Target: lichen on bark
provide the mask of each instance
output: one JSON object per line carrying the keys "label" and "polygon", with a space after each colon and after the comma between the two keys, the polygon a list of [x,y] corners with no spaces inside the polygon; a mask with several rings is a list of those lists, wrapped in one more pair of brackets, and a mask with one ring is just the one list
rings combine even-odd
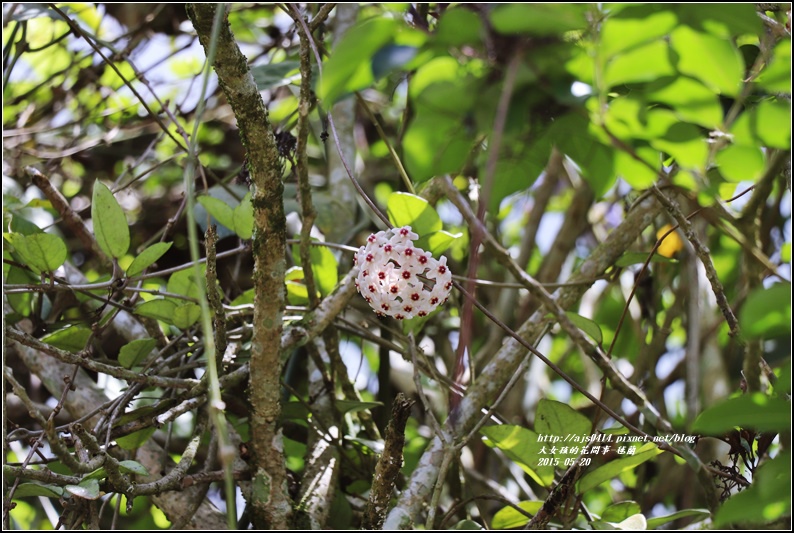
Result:
{"label": "lichen on bark", "polygon": [[[216,44],[216,54],[213,66],[218,76],[219,83],[236,117],[242,143],[247,152],[250,174],[253,184],[254,230],[253,241],[255,302],[250,368],[249,400],[252,408],[251,429],[252,470],[259,473],[254,480],[254,494],[260,488],[268,493],[250,501],[253,523],[256,528],[288,529],[293,508],[288,492],[281,433],[278,424],[280,409],[280,377],[282,366],[280,355],[280,342],[282,331],[282,315],[286,293],[284,282],[285,264],[286,227],[278,150],[265,106],[247,63],[234,38],[226,15],[223,19]],[[209,50],[217,4],[189,4],[188,11],[205,52]],[[256,483],[267,477],[268,483]]]}

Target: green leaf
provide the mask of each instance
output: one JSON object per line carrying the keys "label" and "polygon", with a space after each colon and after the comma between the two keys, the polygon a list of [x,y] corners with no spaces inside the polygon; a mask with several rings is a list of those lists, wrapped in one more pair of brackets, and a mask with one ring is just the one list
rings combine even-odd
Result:
{"label": "green leaf", "polygon": [[[465,125],[472,117],[465,117],[461,119],[428,112],[422,114],[418,113],[406,130],[403,145],[405,166],[415,183],[421,183],[437,175],[459,172],[472,148],[473,140],[473,132],[468,132]],[[460,127],[463,121],[465,127]]]}
{"label": "green leaf", "polygon": [[287,60],[279,63],[272,63],[254,66],[250,69],[256,83],[258,89],[262,91],[274,89],[283,86],[288,85],[293,82],[300,79],[299,67],[300,63],[296,61]]}
{"label": "green leaf", "polygon": [[638,6],[630,6],[615,15],[607,17],[601,28],[600,35],[600,52],[606,57],[610,57],[616,54],[665,36],[674,28],[677,22],[676,14],[667,9],[659,10],[659,6],[652,4]]}
{"label": "green leaf", "polygon": [[709,88],[727,96],[737,96],[740,90],[744,72],[744,62],[741,54],[732,41],[709,34],[696,31],[688,26],[679,26],[670,34],[671,45],[679,57],[677,66],[679,71],[699,80]]}
{"label": "green leaf", "polygon": [[148,441],[157,429],[153,427],[149,427],[124,436],[116,438],[117,443],[122,449],[129,450],[133,450],[141,447],[144,443]]}
{"label": "green leaf", "polygon": [[231,206],[221,199],[206,195],[203,195],[198,197],[197,201],[206,209],[208,213],[224,226],[230,229],[234,229],[234,210]]}
{"label": "green leaf", "polygon": [[310,413],[305,403],[297,401],[292,401],[283,403],[280,416],[283,419],[307,420],[310,414]]}
{"label": "green leaf", "polygon": [[768,147],[786,149],[790,146],[791,133],[790,106],[787,102],[775,100],[773,101],[762,101],[755,107],[741,114],[731,128],[731,132],[735,144],[757,147],[761,144]]}
{"label": "green leaf", "polygon": [[462,237],[462,233],[452,234],[444,230],[441,230],[427,234],[419,238],[415,243],[416,247],[429,251],[432,255],[437,256],[447,250],[452,244],[456,240]]}
{"label": "green leaf", "polygon": [[[614,263],[618,267],[625,267],[637,264],[642,264],[646,261],[648,254],[644,252],[626,252]],[[676,263],[679,261],[655,253],[651,259],[651,263]]]}
{"label": "green leaf", "polygon": [[73,353],[76,353],[86,348],[87,343],[92,333],[91,329],[81,326],[70,326],[42,337],[41,341],[61,349],[67,350]]}
{"label": "green leaf", "polygon": [[[505,506],[494,514],[491,525],[491,529],[498,530],[512,529],[522,527],[528,523],[530,519],[525,515],[521,513],[512,506]],[[544,503],[543,501],[523,501],[516,504],[519,508],[534,516],[540,510]]]}
{"label": "green leaf", "polygon": [[707,409],[696,418],[692,426],[692,432],[713,435],[720,435],[736,427],[751,428],[761,431],[782,431],[791,428],[790,412],[792,408],[788,402],[780,398],[767,396],[759,392],[728,399]]}
{"label": "green leaf", "polygon": [[120,364],[126,368],[129,369],[137,365],[146,358],[146,357],[157,345],[157,341],[152,338],[134,340],[123,346],[120,350],[118,358]]}
{"label": "green leaf", "polygon": [[670,522],[683,518],[692,517],[696,517],[693,523],[704,520],[710,516],[710,512],[706,509],[687,509],[668,515],[647,519],[647,529],[650,530],[656,529]]}
{"label": "green leaf", "polygon": [[89,500],[95,500],[99,499],[101,495],[98,480],[94,479],[87,479],[82,481],[77,485],[67,485],[64,487],[66,491],[78,497]]}
{"label": "green leaf", "polygon": [[633,515],[641,513],[641,509],[638,503],[634,501],[621,501],[607,507],[602,514],[600,520],[607,522],[620,522],[628,518]]}
{"label": "green leaf", "polygon": [[104,253],[113,258],[119,258],[126,254],[130,245],[130,236],[129,227],[123,211],[113,194],[105,184],[96,179],[94,186],[91,211],[93,223],[93,230],[98,244]]}
{"label": "green leaf", "polygon": [[336,400],[335,404],[338,411],[343,414],[351,412],[356,412],[369,410],[383,406],[383,402],[370,402],[347,400]]}
{"label": "green leaf", "polygon": [[587,119],[574,114],[570,114],[557,119],[549,130],[550,139],[565,154],[575,161],[581,169],[582,175],[593,190],[597,198],[602,196],[615,184],[616,176],[614,165],[614,154],[612,150],[594,139],[589,133],[589,123]]}
{"label": "green leaf", "polygon": [[173,300],[157,299],[141,303],[135,310],[135,314],[142,316],[151,318],[171,324],[173,319],[173,315],[177,305]]}
{"label": "green leaf", "polygon": [[481,41],[484,29],[483,22],[477,14],[468,9],[460,7],[453,7],[444,11],[443,15],[439,21],[436,31],[433,36],[433,43],[446,46],[455,46],[472,45]]}
{"label": "green leaf", "polygon": [[393,72],[401,69],[413,59],[417,55],[419,48],[415,46],[411,46],[396,44],[386,44],[375,53],[372,58],[372,72],[375,79],[379,79]]}
{"label": "green leaf", "polygon": [[[544,398],[539,401],[535,416],[535,430],[542,436],[558,436],[562,438],[568,435],[586,435],[590,433],[592,424],[585,416],[579,413],[568,405],[560,402]],[[578,457],[579,453],[568,453],[564,454],[557,452],[554,457],[560,461],[558,466],[563,467],[565,459]],[[583,321],[587,321],[584,317],[576,316]]]}
{"label": "green leaf", "polygon": [[481,525],[474,521],[469,519],[464,519],[455,524],[455,526],[451,529],[456,530],[476,530],[480,531],[484,529]]}
{"label": "green leaf", "polygon": [[254,218],[253,207],[251,201],[251,194],[247,193],[239,205],[233,210],[233,218],[234,224],[233,228],[235,232],[241,239],[246,240],[251,239],[253,234]]}
{"label": "green leaf", "polygon": [[491,12],[490,18],[493,28],[500,33],[508,34],[551,35],[559,34],[572,30],[587,28],[586,12],[588,6],[581,4],[548,4],[505,4],[497,5]]}
{"label": "green leaf", "polygon": [[[16,312],[23,316],[29,316],[31,312],[31,307],[35,293],[29,292],[23,292],[21,293],[12,293],[6,295],[10,306]],[[28,272],[18,267],[11,265],[5,280],[6,284],[29,284],[38,283],[38,280],[32,279]]]}
{"label": "green leaf", "polygon": [[716,128],[723,122],[723,111],[717,95],[701,83],[685,76],[676,76],[652,87],[646,95],[649,101],[662,103],[671,107],[676,116],[683,120],[709,128]]}
{"label": "green leaf", "polygon": [[101,480],[107,477],[107,470],[103,467],[101,467],[83,477],[82,480],[84,481],[88,479],[92,479]]}
{"label": "green leaf", "polygon": [[517,464],[538,483],[545,487],[550,487],[554,480],[554,466],[538,466],[538,460],[543,444],[539,440],[538,434],[531,430],[519,426],[509,425],[488,426],[479,431],[485,436],[484,442],[489,446],[499,448],[511,460]]}
{"label": "green leaf", "polygon": [[774,48],[769,61],[761,72],[758,81],[759,85],[771,93],[791,93],[791,39],[783,39]]}
{"label": "green leaf", "polygon": [[391,223],[397,227],[405,226],[407,225],[412,227],[413,231],[421,236],[438,231],[442,229],[442,223],[440,217],[432,206],[423,198],[412,194],[401,192],[394,192],[389,197],[387,203],[387,214]]}
{"label": "green leaf", "polygon": [[675,71],[669,59],[669,49],[667,43],[663,40],[658,40],[616,56],[607,64],[604,77],[607,87],[628,83],[649,82],[665,76],[673,75]]}
{"label": "green leaf", "polygon": [[791,331],[791,285],[780,283],[767,288],[758,288],[751,292],[740,311],[739,316],[740,329],[747,338],[770,338],[788,336]]}
{"label": "green leaf", "polygon": [[33,481],[35,482],[27,482],[19,484],[13,494],[14,499],[33,497],[37,497],[60,498],[63,494],[63,488],[53,485],[40,483]]}
{"label": "green leaf", "polygon": [[705,165],[708,157],[709,145],[696,125],[680,122],[672,125],[664,135],[650,140],[650,144],[656,149],[667,153],[676,159],[677,163],[685,168],[702,169]]}
{"label": "green leaf", "polygon": [[197,322],[201,315],[201,309],[199,305],[191,302],[179,305],[174,309],[172,321],[173,325],[180,329],[187,329]]}
{"label": "green leaf", "polygon": [[730,524],[744,523],[759,524],[771,523],[786,515],[790,515],[791,507],[791,466],[790,453],[781,453],[778,457],[762,464],[755,473],[752,485],[743,491],[734,495],[719,508],[714,518],[714,527],[720,528]]}
{"label": "green leaf", "polygon": [[11,232],[20,233],[24,235],[30,235],[43,232],[37,225],[23,217],[13,212],[9,229]]}
{"label": "green leaf", "polygon": [[53,272],[63,264],[67,257],[67,248],[62,239],[58,236],[46,233],[36,233],[29,235],[24,235],[16,233],[5,234],[6,239],[11,243],[15,250],[26,264],[37,273],[48,272]]}
{"label": "green leaf", "polygon": [[[603,342],[603,335],[600,326],[594,321],[571,311],[567,311],[566,314],[574,325],[583,331],[599,345]],[[582,416],[578,413],[575,414]]]}
{"label": "green leaf", "polygon": [[122,473],[127,473],[145,476],[148,476],[149,474],[148,470],[140,463],[136,461],[130,460],[124,460],[119,462],[119,468]]}
{"label": "green leaf", "polygon": [[641,190],[651,186],[658,180],[658,174],[656,169],[660,167],[660,157],[658,151],[647,147],[640,147],[635,149],[635,154],[640,157],[643,161],[637,161],[634,156],[624,151],[620,151],[615,154],[615,163],[616,173],[635,189]]}
{"label": "green leaf", "polygon": [[[317,289],[323,297],[332,292],[338,282],[338,264],[332,252],[326,246],[310,246],[310,256],[312,271]],[[293,247],[293,258],[298,265],[301,265],[299,247],[296,243]],[[303,279],[302,267],[299,275],[290,268],[291,276],[286,280],[289,281]],[[309,293],[305,293],[307,298]]]}
{"label": "green leaf", "polygon": [[319,81],[317,91],[319,97],[323,102],[323,106],[328,109],[340,98],[344,95],[368,87],[374,80],[371,65],[372,58],[383,46],[392,41],[398,25],[396,20],[378,17],[366,20],[358,23],[347,31],[336,46],[323,66],[323,74]]}
{"label": "green leaf", "polygon": [[169,250],[173,243],[171,242],[159,242],[148,247],[135,257],[127,269],[127,277],[134,277],[153,264]]}
{"label": "green leaf", "polygon": [[761,148],[756,146],[734,145],[730,145],[716,153],[716,162],[719,168],[720,175],[726,180],[735,183],[746,181],[750,181],[754,182],[763,173],[765,165],[765,159]]}
{"label": "green leaf", "polygon": [[[198,299],[201,294],[196,283],[204,283],[204,274],[206,271],[206,265],[202,264],[200,267],[202,278],[197,282],[195,269],[193,267],[175,272],[170,277],[167,284],[167,292],[175,294],[183,295],[190,298]],[[184,300],[179,300],[178,303],[180,303]]]}
{"label": "green leaf", "polygon": [[616,477],[626,470],[630,470],[663,452],[654,443],[650,442],[636,449],[635,454],[619,459],[611,461],[586,474],[577,484],[577,493],[583,494],[604,482],[612,479]]}

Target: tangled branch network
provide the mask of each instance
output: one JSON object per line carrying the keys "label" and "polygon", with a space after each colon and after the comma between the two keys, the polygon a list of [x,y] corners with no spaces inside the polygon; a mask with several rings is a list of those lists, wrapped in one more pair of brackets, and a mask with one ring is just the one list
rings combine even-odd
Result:
{"label": "tangled branch network", "polygon": [[426,316],[446,301],[452,286],[451,270],[446,265],[447,260],[444,255],[438,260],[434,259],[431,253],[414,246],[414,241],[418,239],[418,235],[411,231],[410,225],[370,235],[366,246],[360,248],[354,259],[360,270],[356,280],[356,288],[378,315],[389,316],[399,320]]}

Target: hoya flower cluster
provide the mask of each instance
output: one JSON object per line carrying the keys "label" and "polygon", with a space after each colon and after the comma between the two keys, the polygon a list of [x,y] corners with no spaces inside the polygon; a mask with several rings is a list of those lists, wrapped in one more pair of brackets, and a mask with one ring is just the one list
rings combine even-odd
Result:
{"label": "hoya flower cluster", "polygon": [[409,226],[386,231],[381,231],[368,237],[368,244],[360,248],[354,260],[360,268],[355,287],[377,314],[402,319],[425,316],[447,300],[452,284],[451,273],[446,264],[446,257],[442,256],[440,260],[435,260],[430,253],[414,246],[413,241],[419,237]]}

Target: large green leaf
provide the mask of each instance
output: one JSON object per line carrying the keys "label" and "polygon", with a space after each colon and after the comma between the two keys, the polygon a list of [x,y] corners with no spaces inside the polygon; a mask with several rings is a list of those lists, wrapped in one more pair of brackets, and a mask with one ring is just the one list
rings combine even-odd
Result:
{"label": "large green leaf", "polygon": [[174,300],[166,299],[157,299],[146,302],[144,302],[137,306],[135,310],[135,314],[159,320],[171,324],[173,319],[173,315],[177,305]]}
{"label": "large green leaf", "polygon": [[395,192],[390,195],[387,202],[387,214],[391,223],[396,227],[407,226],[411,226],[413,231],[420,235],[424,235],[442,230],[442,223],[440,217],[432,206],[423,198],[412,194],[401,192]]}
{"label": "large green leaf", "polygon": [[116,440],[117,444],[123,449],[128,450],[133,450],[140,447],[149,440],[156,430],[156,427],[149,427],[118,438]]}
{"label": "large green leaf", "polygon": [[173,325],[181,329],[187,329],[197,322],[201,315],[201,309],[199,305],[194,303],[189,302],[177,306],[174,310],[172,320]]}
{"label": "large green leaf", "polygon": [[600,52],[606,57],[610,57],[616,54],[660,38],[666,35],[677,24],[677,17],[674,13],[656,4],[644,4],[646,5],[630,6],[622,10],[616,15],[607,17],[601,28],[600,37]]}
{"label": "large green leaf", "polygon": [[10,242],[23,261],[35,272],[40,273],[54,271],[64,263],[67,257],[67,248],[62,239],[58,236],[46,233],[34,233],[30,235],[24,235],[17,233],[5,234],[6,239]]}
{"label": "large green leaf", "polygon": [[792,47],[790,39],[784,39],[779,42],[773,50],[770,61],[761,72],[758,81],[761,86],[771,93],[791,93],[791,49]]}
{"label": "large green leaf", "polygon": [[203,277],[197,281],[195,268],[190,268],[178,271],[172,274],[169,279],[167,285],[167,292],[175,294],[179,294],[188,297],[198,299],[201,295],[198,283],[204,283],[203,276],[206,270],[206,266],[202,264],[200,268]]}
{"label": "large green leaf", "polygon": [[298,61],[288,61],[277,63],[272,63],[261,65],[251,67],[251,71],[257,86],[260,91],[271,90],[282,86],[287,85],[300,78],[299,69],[300,65]]}
{"label": "large green leaf", "polygon": [[790,117],[791,111],[789,102],[779,99],[762,101],[754,108],[748,110],[741,114],[731,128],[731,132],[735,144],[758,147],[758,144],[772,148],[789,149],[791,142],[791,122]]}
{"label": "large green leaf", "polygon": [[586,437],[591,433],[592,423],[587,418],[566,404],[544,398],[539,401],[535,416],[535,429],[540,437],[555,436],[561,438],[557,446],[557,452],[554,456],[558,459],[560,468],[565,466],[565,459],[578,458],[581,448],[578,444],[574,446],[575,452],[562,453],[561,449],[566,448],[567,436],[575,436],[579,438],[579,442],[586,442]]}
{"label": "large green leaf", "polygon": [[691,78],[684,76],[677,76],[659,83],[650,89],[646,96],[651,101],[659,102],[670,106],[675,114],[682,119],[709,128],[717,128],[723,121],[723,111],[719,101],[718,95],[701,83]]}
{"label": "large green leaf", "polygon": [[601,515],[601,520],[607,522],[621,522],[629,517],[640,513],[641,509],[638,503],[634,501],[623,501],[611,505],[605,509]]}
{"label": "large green leaf", "polygon": [[323,66],[323,72],[319,82],[317,92],[326,109],[330,109],[334,102],[346,94],[358,90],[364,89],[374,81],[371,64],[372,56],[385,45],[392,40],[398,24],[396,20],[384,18],[372,18],[358,23],[347,31],[332,52]]}
{"label": "large green leaf", "polygon": [[791,285],[780,283],[767,288],[755,289],[747,298],[739,314],[739,322],[741,330],[746,337],[753,338],[769,338],[787,336],[791,333]]}
{"label": "large green leaf", "polygon": [[752,146],[733,144],[727,146],[718,152],[715,159],[719,169],[720,175],[728,181],[736,183],[749,181],[754,182],[763,173],[765,166],[765,159],[761,147],[757,146]]}
{"label": "large green leaf", "polygon": [[583,476],[577,484],[577,493],[583,494],[604,482],[615,478],[623,472],[634,468],[658,455],[663,452],[653,443],[649,442],[636,449],[635,453],[626,457],[608,462]]}
{"label": "large green leaf", "polygon": [[679,26],[671,33],[671,44],[678,57],[678,68],[681,72],[699,80],[712,89],[727,96],[737,96],[740,90],[744,72],[744,62],[741,54],[731,40],[696,31],[688,26]]}
{"label": "large green leaf", "polygon": [[56,485],[52,485],[35,482],[28,482],[24,483],[20,483],[13,494],[14,499],[21,498],[37,497],[60,498],[63,494],[63,488]]}
{"label": "large green leaf", "polygon": [[560,34],[570,30],[582,29],[587,26],[586,13],[588,6],[584,4],[574,4],[568,3],[558,4],[546,3],[544,4],[505,4],[497,5],[491,12],[490,18],[493,28],[500,33],[511,34],[550,35]]}
{"label": "large green leaf", "polygon": [[650,143],[655,149],[665,152],[674,157],[679,165],[686,168],[703,169],[707,161],[709,150],[709,145],[699,129],[694,125],[686,123],[678,123],[672,125],[663,136],[652,139]]}
{"label": "large green leaf", "polygon": [[550,465],[539,466],[539,460],[544,443],[539,441],[539,435],[533,431],[519,426],[507,425],[485,427],[479,431],[485,436],[484,442],[489,446],[499,448],[508,458],[516,463],[538,483],[546,487],[550,487],[554,479],[554,466]]}
{"label": "large green leaf", "polygon": [[761,431],[782,431],[791,428],[791,407],[790,403],[780,398],[768,396],[760,392],[756,392],[729,399],[705,410],[697,417],[692,426],[692,432],[714,435],[720,435],[736,427],[751,428]]}
{"label": "large green leaf", "polygon": [[87,479],[82,481],[77,485],[66,485],[65,490],[75,496],[89,500],[96,500],[100,498],[101,494],[99,484],[96,479]]}
{"label": "large green leaf", "polygon": [[127,277],[134,277],[153,264],[169,250],[173,243],[169,242],[158,242],[148,247],[135,257],[133,261],[127,269]]}
{"label": "large green leaf", "polygon": [[662,77],[671,75],[675,72],[669,60],[669,48],[665,40],[658,40],[618,55],[607,64],[605,75],[605,84],[609,87],[622,84],[652,81]]}
{"label": "large green leaf", "polygon": [[208,213],[224,226],[230,229],[234,230],[234,209],[224,201],[213,196],[204,195],[198,197],[197,201],[206,209]]}
{"label": "large green leaf", "polygon": [[113,194],[105,184],[96,179],[94,186],[92,202],[92,215],[94,235],[101,250],[110,257],[119,258],[126,254],[130,245],[130,236],[129,227],[123,211]]}

